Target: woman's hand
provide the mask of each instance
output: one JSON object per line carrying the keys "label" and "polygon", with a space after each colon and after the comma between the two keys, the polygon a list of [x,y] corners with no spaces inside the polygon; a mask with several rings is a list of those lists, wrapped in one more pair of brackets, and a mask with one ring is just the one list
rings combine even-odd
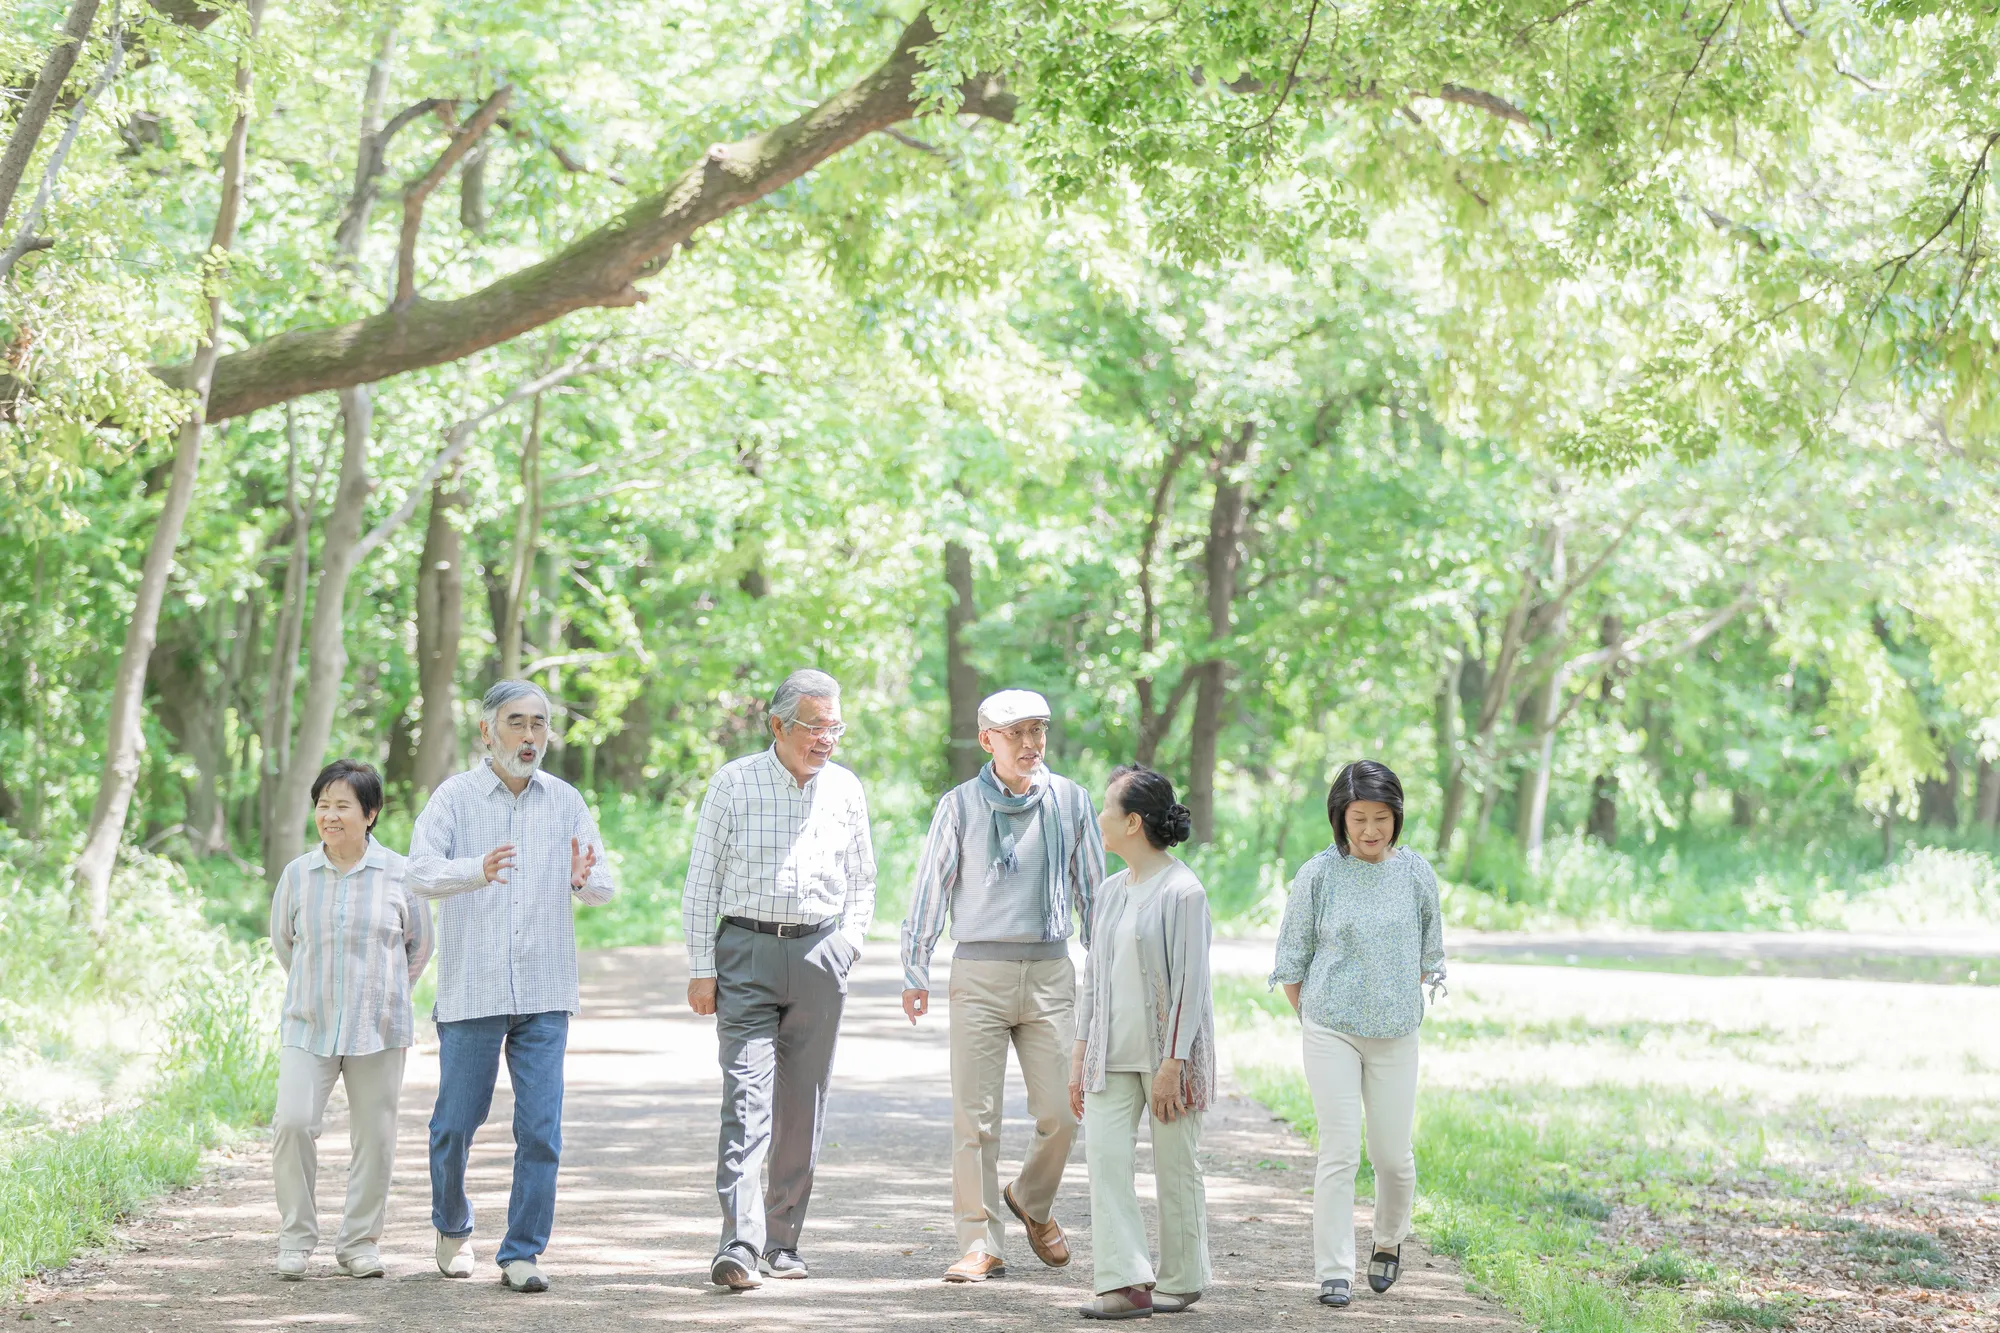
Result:
{"label": "woman's hand", "polygon": [[1075,1043],[1069,1082],[1070,1106],[1075,1117],[1080,1123],[1084,1113],[1083,1067],[1086,1048],[1086,1042],[1080,1040]]}
{"label": "woman's hand", "polygon": [[1283,983],[1282,989],[1288,1002],[1296,1014],[1300,1011],[1302,988],[1302,983]]}
{"label": "woman's hand", "polygon": [[1150,1096],[1151,1113],[1158,1122],[1172,1122],[1188,1111],[1182,1092],[1182,1077],[1183,1061],[1176,1059],[1166,1059],[1156,1073]]}

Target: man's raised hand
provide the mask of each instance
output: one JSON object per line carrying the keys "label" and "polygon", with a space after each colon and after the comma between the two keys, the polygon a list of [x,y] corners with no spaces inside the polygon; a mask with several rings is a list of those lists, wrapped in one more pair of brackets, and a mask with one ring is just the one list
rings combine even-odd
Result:
{"label": "man's raised hand", "polygon": [[514,848],[512,844],[502,844],[488,853],[482,862],[486,883],[507,883],[504,873],[514,865]]}
{"label": "man's raised hand", "polygon": [[584,887],[595,864],[596,858],[594,847],[589,845],[579,845],[578,839],[572,837],[572,850],[571,887],[575,889]]}

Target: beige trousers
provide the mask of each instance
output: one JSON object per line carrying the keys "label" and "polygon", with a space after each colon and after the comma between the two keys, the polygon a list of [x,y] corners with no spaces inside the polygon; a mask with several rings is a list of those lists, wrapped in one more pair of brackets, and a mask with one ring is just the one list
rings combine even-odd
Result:
{"label": "beige trousers", "polygon": [[1160,1225],[1160,1260],[1156,1280],[1136,1188],[1137,1125],[1147,1108],[1152,1077],[1130,1072],[1107,1072],[1104,1091],[1085,1094],[1085,1148],[1092,1202],[1093,1288],[1098,1295],[1125,1287],[1154,1285],[1168,1294],[1189,1295],[1205,1291],[1211,1277],[1206,1227],[1205,1186],[1196,1153],[1204,1115],[1191,1111],[1168,1123],[1152,1120],[1151,1134]]}
{"label": "beige trousers", "polygon": [[407,1048],[392,1048],[365,1056],[317,1056],[299,1047],[281,1047],[274,1127],[273,1171],[280,1218],[279,1249],[313,1251],[319,1238],[316,1201],[317,1145],[326,1106],[336,1079],[344,1081],[349,1108],[351,1152],[343,1217],[334,1254],[342,1264],[356,1256],[377,1251],[388,1196],[396,1137],[397,1108]]}
{"label": "beige trousers", "polygon": [[1077,1129],[1068,1099],[1069,1052],[1074,1040],[1075,971],[1069,957],[1026,962],[954,959],[948,984],[951,1079],[954,1104],[953,1204],[960,1252],[981,1252],[1004,1261],[1002,1218],[1006,1215],[997,1174],[1008,1046],[1012,1045],[1024,1080],[1035,1131],[1015,1183],[1015,1198],[1036,1222],[1048,1220]]}
{"label": "beige trousers", "polygon": [[1354,1218],[1355,1184],[1364,1132],[1376,1183],[1372,1241],[1377,1248],[1394,1249],[1410,1234],[1416,1177],[1412,1140],[1418,1073],[1418,1033],[1392,1039],[1371,1039],[1338,1032],[1304,1020],[1304,1069],[1317,1116],[1320,1140],[1314,1200],[1314,1243],[1317,1281],[1354,1280],[1356,1263]]}

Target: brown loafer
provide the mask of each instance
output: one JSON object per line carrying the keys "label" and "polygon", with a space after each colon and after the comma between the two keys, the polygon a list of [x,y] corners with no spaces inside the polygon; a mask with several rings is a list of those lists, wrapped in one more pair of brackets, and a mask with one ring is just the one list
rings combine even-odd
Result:
{"label": "brown loafer", "polygon": [[944,1279],[947,1283],[973,1283],[1006,1276],[1006,1269],[1003,1260],[980,1251],[972,1251],[947,1269]]}
{"label": "brown loafer", "polygon": [[1078,1307],[1078,1313],[1087,1319],[1114,1320],[1149,1318],[1154,1312],[1152,1292],[1146,1287],[1130,1286],[1097,1295],[1089,1306]]}
{"label": "brown loafer", "polygon": [[1011,1182],[1003,1191],[1003,1197],[1010,1210],[1024,1227],[1033,1252],[1047,1266],[1058,1268],[1067,1266],[1072,1259],[1062,1229],[1052,1218],[1038,1223],[1029,1217],[1014,1197]]}

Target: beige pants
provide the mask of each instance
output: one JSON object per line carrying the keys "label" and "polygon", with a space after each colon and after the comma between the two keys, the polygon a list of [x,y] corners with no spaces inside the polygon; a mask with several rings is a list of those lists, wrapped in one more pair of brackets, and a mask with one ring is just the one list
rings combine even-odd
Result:
{"label": "beige pants", "polygon": [[1048,1220],[1076,1132],[1068,1097],[1069,1058],[1074,1036],[1075,971],[1068,956],[1055,959],[1025,962],[954,959],[949,980],[951,1081],[954,1103],[953,1202],[959,1248],[964,1253],[980,1252],[1004,1260],[1002,1219],[1006,1214],[998,1178],[998,1154],[1004,1096],[1007,1051],[1011,1042],[1024,1080],[1035,1132],[1015,1181],[1014,1196],[1034,1221]]}
{"label": "beige pants", "polygon": [[1304,1069],[1317,1116],[1320,1140],[1314,1200],[1314,1242],[1317,1281],[1354,1280],[1356,1261],[1353,1209],[1365,1114],[1366,1144],[1376,1180],[1372,1241],[1377,1248],[1394,1249],[1410,1234],[1416,1177],[1412,1138],[1418,1071],[1418,1033],[1392,1039],[1370,1039],[1337,1032],[1306,1020],[1304,1024]]}
{"label": "beige pants", "polygon": [[393,1048],[365,1056],[317,1056],[299,1047],[281,1047],[274,1127],[273,1171],[280,1218],[279,1249],[313,1251],[319,1238],[316,1201],[317,1145],[326,1106],[336,1079],[344,1081],[350,1117],[350,1160],[343,1217],[334,1255],[342,1264],[358,1255],[377,1252],[388,1195],[396,1137],[397,1108],[407,1048]]}
{"label": "beige pants", "polygon": [[1136,1190],[1136,1157],[1139,1120],[1147,1108],[1151,1077],[1136,1073],[1112,1072],[1105,1074],[1105,1091],[1086,1093],[1085,1144],[1092,1203],[1093,1288],[1100,1294],[1131,1286],[1156,1285],[1161,1292],[1186,1296],[1204,1291],[1211,1278],[1206,1228],[1205,1187],[1196,1152],[1204,1116],[1192,1111],[1168,1123],[1152,1120],[1151,1134],[1160,1225],[1160,1261],[1156,1280]]}

